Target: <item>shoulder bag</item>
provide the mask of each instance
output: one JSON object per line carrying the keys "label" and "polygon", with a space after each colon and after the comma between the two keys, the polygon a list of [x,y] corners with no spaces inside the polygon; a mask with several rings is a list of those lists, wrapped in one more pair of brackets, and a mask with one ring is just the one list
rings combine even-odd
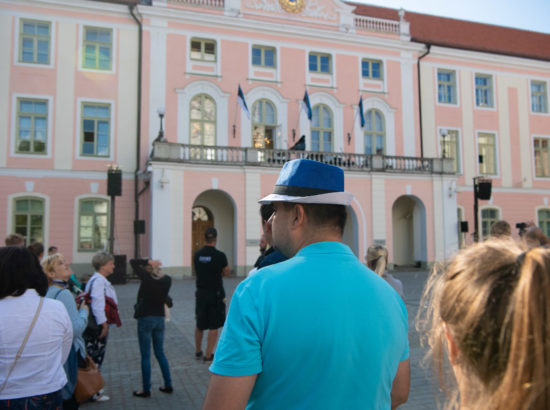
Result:
{"label": "shoulder bag", "polygon": [[88,354],[85,359],[86,364],[86,368],[78,368],[78,372],[74,394],[76,401],[80,403],[84,402],[88,400],[102,389],[105,383],[97,365]]}

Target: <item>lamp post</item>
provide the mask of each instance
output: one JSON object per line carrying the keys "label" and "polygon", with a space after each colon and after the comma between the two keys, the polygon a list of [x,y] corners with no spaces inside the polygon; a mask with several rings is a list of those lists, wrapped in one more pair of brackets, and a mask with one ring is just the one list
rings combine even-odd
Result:
{"label": "lamp post", "polygon": [[159,107],[157,110],[158,115],[160,120],[160,127],[158,135],[155,141],[156,142],[163,142],[164,140],[163,120],[165,113],[165,108],[163,107]]}
{"label": "lamp post", "polygon": [[114,248],[114,237],[115,215],[115,196],[121,196],[122,192],[122,172],[118,165],[109,165],[107,173],[107,192],[111,199],[110,204],[110,218],[109,241],[109,253],[113,254]]}
{"label": "lamp post", "polygon": [[448,134],[448,130],[444,128],[439,129],[439,133],[441,138],[442,154],[442,158],[445,159],[446,157],[446,148],[445,139]]}

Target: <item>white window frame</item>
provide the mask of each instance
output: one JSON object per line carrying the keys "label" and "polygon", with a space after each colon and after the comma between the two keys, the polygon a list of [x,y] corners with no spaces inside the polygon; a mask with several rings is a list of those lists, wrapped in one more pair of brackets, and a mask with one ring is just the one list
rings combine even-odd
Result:
{"label": "white window frame", "polygon": [[[38,68],[55,68],[55,61],[56,27],[56,22],[52,20],[45,20],[43,15],[33,15],[23,14],[25,15],[20,15],[16,18],[13,48],[14,51],[13,56],[13,64],[17,66],[22,66]],[[21,62],[19,60],[19,49],[20,39],[21,21],[24,20],[32,20],[48,22],[50,26],[49,64]]]}
{"label": "white window frame", "polygon": [[[546,116],[550,115],[549,96],[549,82],[547,79],[535,78],[530,78],[529,81],[529,101],[530,113],[534,115],[542,115]],[[546,111],[533,111],[532,98],[533,93],[532,90],[532,82],[540,83],[544,83],[545,85]]]}
{"label": "white window frame", "polygon": [[80,200],[85,199],[97,199],[106,200],[108,204],[108,210],[110,210],[110,197],[106,195],[100,195],[92,193],[84,193],[86,194],[79,195],[74,198],[73,207],[74,211],[73,220],[73,263],[89,263],[91,254],[93,254],[89,251],[79,251],[78,247],[79,237],[79,231],[78,233],[79,225],[79,206]]}
{"label": "white window frame", "polygon": [[[343,110],[345,105],[340,103],[334,96],[324,92],[315,92],[310,94],[309,93],[310,104],[312,108],[319,104],[323,104],[329,107],[333,115],[333,152],[344,152],[345,144],[348,144],[344,140],[344,133]],[[306,134],[306,150],[310,150],[311,146],[311,121],[307,118],[307,114],[301,109],[299,120],[300,127],[296,135],[296,141],[302,135]]]}
{"label": "white window frame", "polygon": [[[435,101],[438,106],[453,107],[459,107],[460,97],[459,88],[460,90],[459,77],[459,70],[455,68],[448,67],[442,66],[435,66],[435,73],[434,77],[435,83]],[[451,103],[445,102],[439,102],[439,83],[438,74],[440,70],[450,72],[454,72],[455,76],[455,87],[456,101]]]}
{"label": "white window frame", "polygon": [[[462,136],[460,128],[451,127],[439,126],[437,130],[437,135],[438,157],[442,159],[442,150],[441,145],[442,141],[441,130],[446,129],[444,130],[451,131],[457,131],[458,144],[457,146],[458,152],[460,156],[457,166],[457,175],[463,175],[463,169],[462,164],[463,160],[462,141]],[[477,139],[476,144],[477,146]]]}
{"label": "white window frame", "polygon": [[[112,161],[114,157],[114,138],[116,114],[116,108],[114,100],[109,100],[86,98],[77,98],[76,121],[75,155],[75,158],[80,160],[103,161]],[[102,156],[91,156],[81,155],[82,119],[82,106],[87,103],[110,105],[109,144],[109,156],[104,157]]]}
{"label": "white window frame", "polygon": [[[379,111],[384,115],[385,125],[385,155],[391,156],[396,155],[395,121],[395,115],[396,109],[392,108],[386,101],[378,97],[371,97],[363,100],[363,108],[365,113],[371,109],[375,109]],[[364,154],[364,129],[361,129],[358,118],[354,122],[355,153]],[[358,109],[358,106],[354,104],[353,108],[356,113]]]}
{"label": "white window frame", "polygon": [[547,139],[549,143],[549,158],[550,156],[550,135],[546,134],[533,134],[531,137],[531,150],[530,155],[532,155],[531,159],[532,163],[532,171],[533,179],[535,180],[548,181],[550,178],[550,159],[549,162],[549,175],[547,176],[537,176],[536,171],[536,166],[534,146],[534,140],[537,139]]}
{"label": "white window frame", "polygon": [[[494,178],[498,178],[500,176],[499,169],[500,171],[499,162],[499,155],[498,136],[497,132],[493,130],[486,130],[480,129],[475,131],[476,139],[476,144],[475,148],[476,152],[476,161],[477,171],[478,175],[481,175]],[[480,155],[479,150],[479,134],[491,134],[494,136],[495,162],[495,174],[481,174],[480,170],[479,155]]]}
{"label": "white window frame", "polygon": [[[498,211],[497,217],[495,222],[503,219],[503,215],[501,207],[495,205],[490,203],[490,204],[485,205],[480,207],[478,211],[479,213],[478,218],[479,228],[478,226],[479,239],[480,241],[484,239],[483,234],[482,228],[483,224],[482,213],[483,210],[492,209],[494,209]],[[490,233],[490,229],[489,227],[489,231]]]}
{"label": "white window frame", "polygon": [[536,226],[540,227],[539,211],[543,210],[547,210],[550,211],[550,205],[540,205],[542,206],[537,206],[535,209],[535,219],[537,222]]}
{"label": "white window frame", "polygon": [[[79,35],[77,47],[78,47],[78,59],[77,70],[85,72],[91,72],[107,74],[116,74],[117,57],[117,28],[113,25],[103,24],[99,25],[94,22],[85,22],[79,25]],[[112,35],[111,42],[112,40],[111,51],[112,55],[111,56],[112,59],[111,64],[111,70],[107,70],[91,68],[87,68],[83,66],[84,45],[84,41],[85,27],[92,27],[96,28],[101,29],[111,30]]]}
{"label": "white window frame", "polygon": [[[53,97],[48,95],[22,94],[12,94],[12,117],[10,135],[10,156],[14,157],[38,159],[51,158],[52,156],[52,125]],[[19,99],[47,100],[48,105],[47,126],[47,145],[45,154],[21,153],[16,152],[17,132],[17,100]]]}
{"label": "white window frame", "polygon": [[43,228],[44,236],[44,241],[43,245],[47,250],[49,239],[49,227],[50,205],[50,200],[49,196],[43,194],[30,191],[31,192],[21,192],[15,193],[8,195],[7,212],[6,216],[7,220],[6,226],[7,228],[7,232],[12,232],[16,229],[13,225],[14,208],[13,205],[15,200],[24,198],[35,197],[44,201],[44,224]]}
{"label": "white window frame", "polygon": [[[492,73],[482,72],[476,71],[473,75],[473,104],[476,109],[496,111],[496,92],[495,75]],[[476,97],[477,91],[476,78],[477,76],[490,77],[491,81],[491,97],[492,105],[488,106],[478,105]]]}

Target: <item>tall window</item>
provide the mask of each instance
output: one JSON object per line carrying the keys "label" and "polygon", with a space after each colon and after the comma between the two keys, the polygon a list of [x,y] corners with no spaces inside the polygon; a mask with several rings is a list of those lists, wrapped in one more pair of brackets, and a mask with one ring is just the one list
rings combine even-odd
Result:
{"label": "tall window", "polygon": [[385,123],[383,114],[379,111],[375,109],[372,109],[367,111],[365,117],[364,135],[365,141],[365,154],[385,155]]}
{"label": "tall window", "polygon": [[108,200],[95,199],[83,199],[79,201],[79,214],[78,237],[78,251],[96,251],[106,249],[108,234]]}
{"label": "tall window", "polygon": [[549,163],[550,165],[549,146],[549,138],[534,138],[534,153],[536,176],[539,177],[550,177],[550,170]]}
{"label": "tall window", "polygon": [[475,76],[475,88],[476,106],[483,107],[493,107],[493,80],[491,75],[477,74]]}
{"label": "tall window", "polygon": [[440,136],[440,140],[441,156],[444,158],[449,158],[453,159],[453,168],[456,173],[460,173],[460,149],[458,131],[456,130],[448,130],[446,135]]}
{"label": "tall window", "polygon": [[[190,144],[197,145],[212,146],[216,145],[216,104],[213,98],[205,94],[199,94],[192,99],[190,105]],[[215,151],[211,149],[198,148],[192,150],[191,155],[194,159],[204,159],[211,160],[215,158]]]}
{"label": "tall window", "polygon": [[319,104],[313,107],[312,112],[311,137],[312,151],[332,152],[332,145],[333,123],[332,113],[329,107],[323,104]]}
{"label": "tall window", "polygon": [[327,74],[331,73],[331,57],[329,54],[315,53],[309,53],[309,71],[317,73],[327,73]]}
{"label": "tall window", "polygon": [[87,103],[83,103],[81,114],[81,156],[87,156],[108,157],[110,154],[110,104]]}
{"label": "tall window", "polygon": [[548,105],[547,86],[547,82],[537,81],[531,81],[531,104],[532,112],[541,113],[548,113]]}
{"label": "tall window", "polygon": [[496,153],[495,134],[487,133],[478,133],[478,144],[479,166],[479,170],[480,174],[485,175],[496,175]]}
{"label": "tall window", "polygon": [[438,103],[457,104],[456,88],[457,90],[456,77],[456,72],[451,70],[438,69],[437,73],[438,79]]}
{"label": "tall window", "polygon": [[84,27],[83,58],[83,67],[85,68],[103,70],[112,70],[112,30],[108,29],[93,27]]}
{"label": "tall window", "polygon": [[212,62],[216,61],[216,40],[192,38],[190,48],[190,58],[194,60],[198,60],[203,61]]}
{"label": "tall window", "polygon": [[252,65],[270,68],[274,68],[276,65],[276,59],[275,61],[276,51],[274,47],[258,46],[256,45],[252,47]]}
{"label": "tall window", "polygon": [[490,229],[492,225],[500,219],[499,214],[499,210],[494,208],[486,208],[481,210],[481,224],[482,224],[481,228],[482,238],[485,239],[490,236]]}
{"label": "tall window", "polygon": [[15,233],[25,236],[26,240],[26,246],[34,242],[44,242],[44,212],[45,208],[43,200],[38,198],[22,198],[14,200],[14,224],[13,224]]}
{"label": "tall window", "polygon": [[382,79],[382,62],[379,60],[362,59],[361,65],[362,77],[365,78],[374,79],[378,80]]}
{"label": "tall window", "polygon": [[19,45],[19,62],[42,64],[49,64],[50,60],[49,54],[50,44],[50,36],[51,26],[49,22],[29,20],[20,20]]}
{"label": "tall window", "polygon": [[15,151],[18,153],[41,154],[46,154],[47,144],[48,100],[17,98],[16,144]]}
{"label": "tall window", "polygon": [[538,225],[546,236],[550,237],[550,209],[539,209],[537,213],[538,215]]}
{"label": "tall window", "polygon": [[256,148],[263,148],[272,149],[274,142],[274,135],[276,127],[276,110],[274,104],[268,100],[264,99],[263,99],[257,101],[253,104],[252,113],[253,146]]}

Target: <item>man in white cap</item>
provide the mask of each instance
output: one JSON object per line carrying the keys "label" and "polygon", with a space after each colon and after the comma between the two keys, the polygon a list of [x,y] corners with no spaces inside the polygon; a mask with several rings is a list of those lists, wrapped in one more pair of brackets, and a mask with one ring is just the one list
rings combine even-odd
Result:
{"label": "man in white cap", "polygon": [[262,199],[259,203],[273,203],[275,211],[269,221],[272,231],[274,246],[290,259],[261,269],[238,286],[233,296],[227,320],[210,370],[213,374],[204,404],[204,409],[346,409],[393,409],[407,400],[409,389],[409,356],[407,311],[399,295],[381,278],[365,267],[341,241],[347,213],[346,208],[352,201],[352,195],[344,191],[344,174],[340,168],[303,159],[286,162],[279,176],[273,193]]}

